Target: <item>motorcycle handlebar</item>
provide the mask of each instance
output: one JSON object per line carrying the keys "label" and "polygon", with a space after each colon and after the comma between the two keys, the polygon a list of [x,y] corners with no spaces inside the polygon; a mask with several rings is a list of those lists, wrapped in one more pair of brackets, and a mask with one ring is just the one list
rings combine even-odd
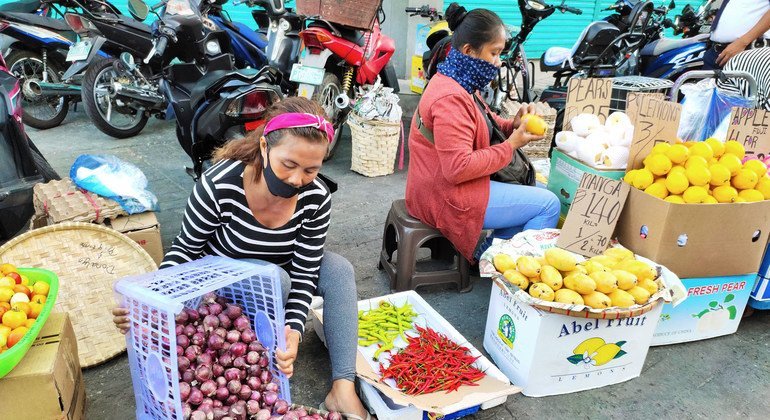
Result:
{"label": "motorcycle handlebar", "polygon": [[155,55],[160,56],[162,56],[164,53],[168,43],[168,38],[165,36],[161,36],[158,40],[155,46]]}
{"label": "motorcycle handlebar", "polygon": [[558,9],[563,12],[567,12],[572,13],[577,15],[581,15],[583,13],[581,9],[576,8],[568,6],[560,5],[562,6],[557,6]]}
{"label": "motorcycle handlebar", "polygon": [[416,7],[406,7],[405,10],[406,13],[419,13],[421,9]]}

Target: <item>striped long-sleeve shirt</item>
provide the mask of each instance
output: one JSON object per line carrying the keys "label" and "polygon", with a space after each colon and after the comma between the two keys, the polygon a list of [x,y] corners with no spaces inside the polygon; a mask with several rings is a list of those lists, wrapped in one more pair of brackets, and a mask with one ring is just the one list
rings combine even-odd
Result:
{"label": "striped long-sleeve shirt", "polygon": [[188,201],[181,230],[161,265],[161,269],[209,255],[216,255],[238,259],[254,258],[277,264],[286,270],[291,278],[291,289],[285,307],[286,324],[302,334],[312,297],[316,291],[321,260],[327,231],[330,221],[331,200],[328,187],[318,179],[301,189],[295,211],[288,223],[278,228],[266,228],[255,219],[247,203],[243,182],[244,162],[231,160],[223,160],[205,172],[197,183]]}

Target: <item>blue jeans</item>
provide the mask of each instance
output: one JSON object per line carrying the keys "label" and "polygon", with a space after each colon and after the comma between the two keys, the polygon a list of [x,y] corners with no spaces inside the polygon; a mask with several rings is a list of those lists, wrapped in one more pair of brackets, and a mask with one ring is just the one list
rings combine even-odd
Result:
{"label": "blue jeans", "polygon": [[[558,222],[560,209],[560,204],[556,195],[540,185],[537,187],[517,185],[491,181],[489,199],[482,229],[493,229],[493,238],[509,239],[517,233],[530,229],[536,229],[555,228]],[[487,245],[480,248],[482,253],[491,242],[491,238],[487,238]]]}

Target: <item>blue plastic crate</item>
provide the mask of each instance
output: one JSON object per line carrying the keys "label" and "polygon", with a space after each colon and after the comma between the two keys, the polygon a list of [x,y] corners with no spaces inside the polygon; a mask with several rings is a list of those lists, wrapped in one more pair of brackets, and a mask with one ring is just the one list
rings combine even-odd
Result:
{"label": "blue plastic crate", "polygon": [[137,419],[182,419],[182,406],[178,385],[180,379],[177,367],[175,317],[184,307],[197,308],[203,295],[213,292],[242,306],[245,314],[249,317],[260,342],[269,350],[274,381],[279,385],[279,397],[290,402],[290,391],[288,379],[279,370],[274,356],[276,348],[285,349],[285,339],[283,331],[284,315],[279,268],[274,265],[259,265],[221,257],[208,256],[201,259],[151,273],[123,278],[114,285],[115,291],[120,294],[124,305],[129,311],[131,328],[126,337],[130,366],[137,407],[136,415]]}

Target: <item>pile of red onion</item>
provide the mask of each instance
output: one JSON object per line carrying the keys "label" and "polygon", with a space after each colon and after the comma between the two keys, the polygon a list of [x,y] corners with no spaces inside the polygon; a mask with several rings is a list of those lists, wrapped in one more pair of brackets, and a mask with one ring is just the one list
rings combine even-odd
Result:
{"label": "pile of red onion", "polygon": [[[242,420],[254,418],[262,420],[278,417],[288,420],[322,419],[318,414],[310,415],[303,410],[291,410],[287,401],[278,398],[279,386],[273,379],[269,364],[270,358],[267,349],[259,342],[248,318],[241,307],[213,294],[206,294],[197,310],[185,308],[176,318],[177,354],[180,378],[179,389],[183,405],[183,419],[202,420]],[[339,413],[332,413],[326,418],[339,419]]]}

